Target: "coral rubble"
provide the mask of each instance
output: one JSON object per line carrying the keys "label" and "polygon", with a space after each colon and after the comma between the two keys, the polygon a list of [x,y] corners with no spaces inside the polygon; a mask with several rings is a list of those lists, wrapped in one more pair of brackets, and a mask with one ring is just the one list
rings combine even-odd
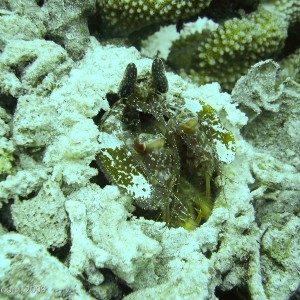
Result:
{"label": "coral rubble", "polygon": [[56,259],[49,254],[44,247],[34,242],[29,238],[20,234],[12,233],[7,233],[0,236],[0,245],[1,249],[0,259],[1,263],[0,278],[2,287],[0,293],[1,299],[12,299],[10,298],[21,299],[29,298],[36,299],[60,299],[64,298],[83,299],[93,299],[93,297],[89,296],[84,290],[80,281],[72,276],[69,270]]}
{"label": "coral rubble", "polygon": [[67,72],[68,72],[72,65],[72,60],[68,57],[67,53],[63,48],[51,41],[47,41],[40,39],[35,39],[31,41],[21,40],[15,40],[9,41],[5,47],[1,56],[0,64],[2,71],[0,77],[2,84],[2,92],[7,93],[15,97],[26,94],[47,94],[53,90],[56,81]]}
{"label": "coral rubble", "polygon": [[250,69],[247,75],[239,79],[232,93],[232,100],[240,104],[240,108],[247,113],[250,121],[245,129],[243,133],[248,141],[264,151],[272,151],[273,156],[286,163],[292,164],[300,171],[300,163],[298,154],[300,150],[300,142],[298,133],[299,131],[299,121],[298,117],[300,112],[299,106],[300,90],[300,85],[288,78],[278,86],[278,77],[279,65],[271,61],[266,61],[257,64]]}
{"label": "coral rubble", "polygon": [[49,37],[55,40],[58,44],[63,45],[70,54],[72,58],[77,59],[83,56],[89,41],[89,31],[87,21],[89,16],[95,13],[95,8],[96,0],[89,0],[83,2],[79,0],[76,1],[72,0],[50,0],[45,2],[42,8],[42,11],[44,15],[45,24]]}
{"label": "coral rubble", "polygon": [[19,202],[16,201],[12,206],[11,212],[17,231],[29,237],[38,243],[50,248],[57,248],[65,245],[67,240],[67,228],[68,222],[64,207],[65,197],[59,188],[57,183],[49,181],[44,183],[37,196],[27,201]]}
{"label": "coral rubble", "polygon": [[0,46],[1,52],[8,41],[16,39],[21,40],[25,40],[29,41],[35,39],[39,39],[44,37],[46,33],[46,29],[43,23],[43,17],[40,8],[34,0],[24,0],[16,1],[2,0],[0,3]]}
{"label": "coral rubble", "polygon": [[[0,287],[0,299],[201,299],[224,299],[224,295],[241,299],[265,300],[296,299],[299,295],[300,162],[299,118],[300,96],[299,73],[299,45],[289,45],[290,29],[300,24],[300,1],[276,0],[234,1],[222,12],[230,1],[222,0],[218,5],[212,1],[142,1],[128,0],[116,1],[0,0]],[[215,114],[213,120],[202,118],[203,129],[230,131],[236,143],[235,158],[231,164],[221,165],[212,183],[215,188],[209,216],[188,230],[182,227],[172,228],[147,213],[130,194],[126,194],[97,168],[96,159],[109,132],[103,132],[98,120],[109,114],[121,95],[129,101],[130,77],[122,78],[127,65],[136,67],[138,84],[149,76],[153,60],[146,57],[163,57],[167,71],[162,86],[156,79],[161,76],[161,59],[155,59],[159,63],[151,87],[157,87],[148,104],[153,114],[159,109],[158,100],[164,99],[169,110],[180,110],[180,105],[199,113],[199,106]],[[181,161],[202,160],[191,150],[198,146],[185,142],[183,133],[177,134],[173,144],[172,136],[157,120],[152,125],[149,114],[136,114],[131,110],[125,114],[130,120],[124,130],[140,129],[142,123],[147,133],[163,134],[170,145],[185,151]],[[134,42],[114,37],[128,37],[144,30],[144,36],[135,35],[141,50],[124,44]],[[167,199],[168,207],[181,217],[183,208],[179,204]],[[187,178],[176,178],[182,182],[199,178],[194,167]],[[192,198],[177,190],[174,182],[174,195],[185,195],[182,203],[189,204]],[[185,130],[191,130],[194,119],[188,120]],[[193,215],[200,215],[199,208],[191,206]],[[167,113],[160,121],[172,123]],[[178,69],[182,77],[171,72],[171,67]],[[147,37],[149,26],[157,32]],[[123,138],[126,145],[137,141]],[[90,31],[101,35],[91,38]],[[113,147],[115,140],[105,141]],[[111,164],[115,166],[117,157],[113,157]],[[114,120],[119,127],[120,118]],[[177,150],[173,147],[174,158]]]}

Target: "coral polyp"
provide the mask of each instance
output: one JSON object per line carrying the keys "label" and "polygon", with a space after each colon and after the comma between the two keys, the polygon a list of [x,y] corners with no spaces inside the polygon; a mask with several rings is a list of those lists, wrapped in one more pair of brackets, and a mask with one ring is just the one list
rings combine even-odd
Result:
{"label": "coral polyp", "polygon": [[231,164],[235,154],[235,142],[232,134],[222,124],[215,110],[210,106],[202,101],[177,97],[169,98],[165,96],[169,88],[162,60],[156,59],[152,63],[151,73],[139,78],[135,64],[131,63],[127,66],[119,88],[119,99],[102,118],[99,125],[100,133],[100,149],[97,159],[98,164],[110,181],[118,186],[133,198],[136,205],[142,209],[154,211],[153,218],[164,221],[170,226],[182,226],[188,229],[193,229],[210,215],[212,204],[211,180],[220,172],[221,163]]}

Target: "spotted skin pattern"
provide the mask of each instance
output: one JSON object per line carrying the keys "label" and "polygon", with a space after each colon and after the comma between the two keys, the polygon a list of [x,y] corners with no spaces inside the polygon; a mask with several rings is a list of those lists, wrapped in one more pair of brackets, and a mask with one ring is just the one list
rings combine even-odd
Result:
{"label": "spotted skin pattern", "polygon": [[153,61],[152,68],[152,75],[154,88],[159,92],[162,93],[166,93],[168,90],[168,84],[167,77],[166,77],[164,65],[161,59],[156,59]]}
{"label": "spotted skin pattern", "polygon": [[130,63],[126,68],[123,79],[120,85],[119,94],[121,98],[126,98],[133,92],[134,86],[136,82],[137,76],[137,69],[135,64],[134,63]]}

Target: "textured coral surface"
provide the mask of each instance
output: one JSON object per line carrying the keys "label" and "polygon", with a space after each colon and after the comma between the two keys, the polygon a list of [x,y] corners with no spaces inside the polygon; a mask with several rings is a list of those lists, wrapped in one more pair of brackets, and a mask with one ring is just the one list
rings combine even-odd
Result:
{"label": "textured coral surface", "polygon": [[119,1],[113,0],[105,1],[107,0],[97,0],[100,10],[101,17],[104,30],[109,36],[116,35],[122,36],[127,35],[146,26],[168,21],[169,22],[175,22],[180,19],[187,19],[187,18],[195,15],[210,4],[211,0],[197,0],[181,1],[167,0],[157,1],[153,0],[141,1],[135,1],[123,0]]}
{"label": "textured coral surface", "polygon": [[[239,77],[246,72],[251,65],[258,61],[278,55],[283,46],[286,39],[289,26],[292,17],[299,15],[299,8],[296,2],[284,10],[277,2],[277,6],[267,5],[260,5],[256,11],[240,18],[234,18],[226,21],[214,31],[207,33],[195,33],[186,37],[184,36],[173,44],[168,59],[169,63],[177,69],[185,69],[192,79],[200,84],[217,81],[222,83],[222,87],[227,90],[231,90]],[[188,62],[179,57],[184,55],[184,51],[190,52]],[[188,44],[195,44],[193,48],[188,48]]]}
{"label": "textured coral surface", "polygon": [[[300,159],[299,120],[300,95],[299,72],[299,40],[296,35],[300,20],[300,1],[277,0],[233,1],[138,1],[0,0],[0,299],[201,299],[238,299],[271,300],[299,298]],[[119,98],[118,93],[127,97],[127,87],[134,88],[122,78],[127,65],[135,63],[140,82],[149,77],[153,59],[157,55],[165,60],[166,78],[156,69],[153,86],[165,94],[162,98],[180,121],[183,116],[183,132],[173,141],[171,137],[175,125],[166,116],[160,119],[159,106],[152,107],[157,99],[144,104],[153,114],[130,112],[131,129],[147,123],[148,132],[163,133],[169,144],[175,146],[171,155],[181,154],[181,170],[191,169],[189,181],[196,179],[201,168],[197,165],[206,146],[213,151],[216,158],[221,148],[210,148],[205,129],[200,135],[204,145],[183,142],[185,133],[190,134],[199,122],[210,132],[222,129],[233,134],[236,145],[235,153],[226,164],[220,163],[211,183],[211,210],[209,218],[190,227],[173,228],[158,220],[160,215],[142,209],[143,205],[119,188],[97,168],[96,159],[104,143],[116,148],[115,139],[103,140],[113,129],[122,126],[122,116],[114,119],[115,127],[102,129],[99,125]],[[190,204],[191,195],[186,195],[182,202],[166,202],[173,215],[184,216],[181,203]],[[199,120],[191,113],[204,108],[215,114],[216,118]],[[151,140],[139,143],[145,147],[154,147],[154,151],[166,146]],[[135,143],[124,132],[124,142],[129,150]],[[160,171],[155,174],[158,178],[169,168],[155,161]],[[199,217],[203,212],[190,205],[193,214]],[[118,157],[109,157],[113,169]],[[197,158],[193,149],[201,149]],[[135,182],[137,189],[142,185]],[[173,73],[172,68],[182,76]],[[156,178],[149,176],[154,183]]]}

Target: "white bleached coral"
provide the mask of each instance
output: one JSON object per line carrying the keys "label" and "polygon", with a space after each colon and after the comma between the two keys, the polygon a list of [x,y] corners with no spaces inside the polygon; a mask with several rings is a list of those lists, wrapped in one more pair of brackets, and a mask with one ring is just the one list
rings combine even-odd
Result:
{"label": "white bleached coral", "polygon": [[288,219],[283,221],[281,226],[271,226],[267,228],[262,243],[262,253],[261,260],[264,265],[269,267],[264,268],[263,276],[264,276],[266,283],[266,293],[269,299],[275,300],[278,299],[286,299],[287,295],[291,295],[299,286],[299,270],[300,266],[299,257],[300,253],[299,248],[300,239],[297,233],[300,229],[300,222],[299,217],[292,216]]}
{"label": "white bleached coral", "polygon": [[[190,105],[200,100],[213,106],[226,126],[234,132],[237,143],[236,160],[226,168],[222,168],[220,176],[215,179],[215,184],[221,187],[212,214],[206,223],[190,233],[182,228],[168,229],[161,223],[132,216],[134,208],[129,197],[121,196],[116,187],[108,186],[102,189],[89,181],[98,172],[91,165],[99,148],[99,131],[92,119],[102,110],[109,110],[108,98],[117,91],[127,64],[133,62],[137,65],[139,74],[143,75],[149,71],[152,61],[141,57],[136,49],[108,45],[102,46],[93,38],[84,58],[75,65],[61,48],[51,42],[53,53],[49,52],[42,62],[56,60],[56,49],[70,64],[71,72],[57,77],[49,76],[49,84],[34,86],[35,74],[29,71],[30,76],[23,79],[31,86],[21,91],[18,87],[24,82],[10,70],[10,59],[23,67],[24,60],[15,59],[13,51],[1,52],[1,60],[5,62],[6,81],[1,83],[7,93],[18,97],[18,104],[14,113],[12,134],[16,157],[11,175],[0,182],[0,195],[4,202],[10,201],[13,220],[18,230],[49,247],[55,247],[56,253],[63,254],[62,245],[70,246],[70,251],[64,258],[69,270],[26,237],[19,235],[1,233],[0,244],[5,252],[1,252],[1,282],[5,288],[18,282],[22,286],[27,284],[28,272],[33,276],[33,283],[46,284],[50,292],[45,295],[45,299],[67,296],[82,299],[90,299],[89,295],[82,291],[78,279],[84,283],[89,294],[101,299],[124,297],[124,288],[131,292],[125,299],[217,299],[218,291],[228,291],[238,287],[245,287],[253,300],[274,299],[279,295],[281,299],[288,299],[295,290],[299,281],[298,238],[294,234],[299,228],[299,219],[296,215],[299,196],[297,157],[293,162],[294,166],[282,163],[283,157],[276,149],[273,136],[263,131],[264,119],[274,131],[274,136],[290,135],[286,147],[281,148],[287,154],[297,150],[297,121],[292,113],[297,112],[298,85],[290,80],[280,86],[278,99],[273,73],[277,71],[275,63],[260,64],[266,68],[256,68],[252,78],[256,78],[256,89],[244,79],[236,87],[243,99],[238,99],[235,93],[233,103],[229,94],[221,93],[219,83],[213,83],[199,87],[171,73],[167,73],[170,89],[166,96],[170,101],[175,97],[182,97]],[[286,118],[285,131],[268,119],[268,113],[272,114],[274,120]],[[260,145],[269,141],[274,158]],[[258,127],[256,140],[247,134]],[[37,63],[35,67],[39,76],[44,64]],[[39,41],[35,45],[50,45]],[[69,245],[67,233],[70,225]],[[246,102],[253,99],[253,106]],[[246,136],[253,146],[245,141]],[[238,104],[244,113],[237,109]],[[27,51],[26,43],[22,42]],[[10,209],[9,203],[5,208]]]}
{"label": "white bleached coral", "polygon": [[[118,88],[113,83],[120,80],[120,74],[110,67],[111,59],[104,59],[107,54],[105,49],[98,48],[89,53],[77,69],[73,69],[69,77],[65,79],[63,87],[55,89],[50,96],[39,97],[34,94],[28,94],[19,97],[16,111],[14,117],[13,137],[15,144],[22,152],[26,152],[28,148],[35,149],[38,153],[43,147],[45,151],[36,156],[37,163],[41,165],[40,169],[46,168],[51,174],[51,170],[56,181],[62,180],[70,185],[83,185],[93,176],[97,173],[96,169],[89,167],[90,163],[94,158],[98,148],[97,136],[98,132],[97,127],[90,118],[96,115],[100,109],[109,109],[105,94]],[[20,85],[20,81],[11,73],[14,79],[9,81],[7,76],[3,82],[2,88],[7,91],[16,91]],[[14,185],[13,180],[14,176],[22,177],[20,172],[19,175],[14,174],[1,184],[4,188],[5,194],[11,197],[9,185]],[[15,61],[15,55],[20,56],[12,51],[3,52],[0,59],[4,62]],[[57,57],[55,51],[45,53],[47,59],[40,65],[35,65],[40,71],[46,62]],[[14,43],[19,47],[23,46],[27,49],[27,42]],[[50,75],[52,89],[56,79]],[[47,86],[41,86],[41,93],[44,93]],[[121,55],[113,48],[111,54],[115,51],[121,60]],[[36,47],[41,46],[40,41],[36,41]],[[36,177],[29,176],[26,182]],[[99,57],[103,57],[103,61],[97,61]],[[34,91],[40,90],[37,86]],[[51,42],[54,47],[59,47]],[[27,185],[26,190],[31,190]],[[39,75],[34,74],[34,78]],[[27,171],[18,170],[26,173]]]}
{"label": "white bleached coral", "polygon": [[34,0],[20,0],[16,1],[2,0],[0,3],[0,48],[2,51],[4,47],[10,40],[30,40],[42,38],[46,34],[46,29],[43,23],[43,16],[40,10],[40,8]]}
{"label": "white bleached coral", "polygon": [[93,298],[86,293],[80,281],[71,276],[69,270],[55,258],[50,255],[43,246],[37,244],[27,237],[19,234],[11,233],[0,235],[0,246],[1,250],[0,257],[1,266],[0,271],[0,279],[1,283],[0,298],[3,299],[48,299],[58,299],[67,298],[88,300]]}
{"label": "white bleached coral", "polygon": [[75,59],[82,58],[89,41],[88,17],[94,13],[96,8],[96,0],[81,1],[67,0],[50,0],[46,1],[24,0],[13,1],[7,0],[2,0],[0,3],[0,49],[2,50],[5,44],[11,40],[27,40],[40,39],[47,36],[47,39],[51,39],[66,49],[71,57]]}
{"label": "white bleached coral", "polygon": [[[164,26],[160,28],[160,30],[151,35],[146,39],[142,41],[141,53],[146,56],[153,58],[157,56],[167,60],[169,53],[173,43],[181,38],[184,38],[190,35],[200,34],[205,30],[209,30],[213,31],[217,29],[218,24],[207,18],[203,18],[199,17],[195,22],[186,23],[180,33],[177,30],[175,25]],[[183,49],[182,55],[181,59],[185,59],[184,55],[188,55],[187,49]]]}
{"label": "white bleached coral", "polygon": [[48,248],[57,248],[65,245],[67,240],[67,228],[68,222],[66,213],[64,207],[65,198],[57,183],[49,181],[43,184],[43,186],[36,197],[26,201],[16,201],[12,206],[11,211],[14,224],[19,232],[29,237],[38,243],[43,245]]}
{"label": "white bleached coral", "polygon": [[254,179],[251,187],[257,223],[263,232],[261,239],[261,253],[262,275],[264,279],[264,288],[268,299],[288,299],[299,286],[299,271],[300,265],[299,258],[299,238],[295,233],[299,227],[299,203],[300,193],[299,182],[300,178],[299,167],[299,139],[297,122],[299,113],[300,93],[300,85],[289,78],[284,81],[278,79],[279,65],[269,60],[254,65],[247,74],[238,81],[233,91],[233,100],[239,102],[241,108],[249,117],[249,122],[243,130],[243,134],[250,143],[255,146],[256,151],[249,166]]}
{"label": "white bleached coral", "polygon": [[17,40],[13,40],[7,43],[0,58],[0,66],[2,70],[0,75],[1,85],[1,93],[10,94],[15,97],[30,93],[41,94],[45,95],[52,91],[56,86],[55,82],[66,73],[68,72],[72,65],[72,61],[68,56],[66,51],[61,47],[53,42],[39,39],[36,39],[31,41]]}
{"label": "white bleached coral", "polygon": [[300,85],[289,78],[282,82],[278,80],[279,65],[272,61],[268,60],[256,64],[250,69],[247,75],[239,79],[232,93],[232,97],[233,101],[239,103],[241,108],[248,116],[250,121],[244,132],[244,136],[253,144],[257,147],[266,151],[271,151],[274,156],[284,162],[293,164],[299,171],[300,167],[300,161],[298,153],[300,152],[299,125],[299,121]]}
{"label": "white bleached coral", "polygon": [[[157,256],[161,249],[158,242],[147,237],[141,230],[138,225],[132,222],[126,220],[129,216],[127,209],[131,206],[129,198],[122,198],[117,188],[108,186],[103,189],[95,185],[91,185],[69,195],[66,205],[66,209],[69,215],[71,222],[71,232],[72,242],[70,262],[70,270],[73,275],[79,275],[83,273],[87,274],[87,281],[91,284],[98,286],[105,280],[100,269],[107,268],[133,288],[139,280],[140,273],[147,272],[147,276],[155,283],[156,276],[153,267],[153,258]],[[102,289],[100,285],[98,292]]]}
{"label": "white bleached coral", "polygon": [[0,199],[5,202],[9,199],[14,198],[23,197],[27,197],[31,193],[39,190],[43,183],[44,183],[48,176],[49,169],[48,169],[40,163],[37,162],[29,156],[24,154],[20,154],[18,158],[18,162],[19,166],[13,170],[12,174],[7,176],[6,179],[0,182]]}
{"label": "white bleached coral", "polygon": [[240,78],[232,92],[232,99],[240,104],[242,110],[246,112],[250,120],[250,122],[254,119],[261,114],[262,110],[265,110],[274,112],[278,112],[280,104],[278,100],[277,101],[279,91],[276,88],[276,81],[277,73],[279,69],[279,65],[271,60],[256,63],[249,71],[247,75]]}

